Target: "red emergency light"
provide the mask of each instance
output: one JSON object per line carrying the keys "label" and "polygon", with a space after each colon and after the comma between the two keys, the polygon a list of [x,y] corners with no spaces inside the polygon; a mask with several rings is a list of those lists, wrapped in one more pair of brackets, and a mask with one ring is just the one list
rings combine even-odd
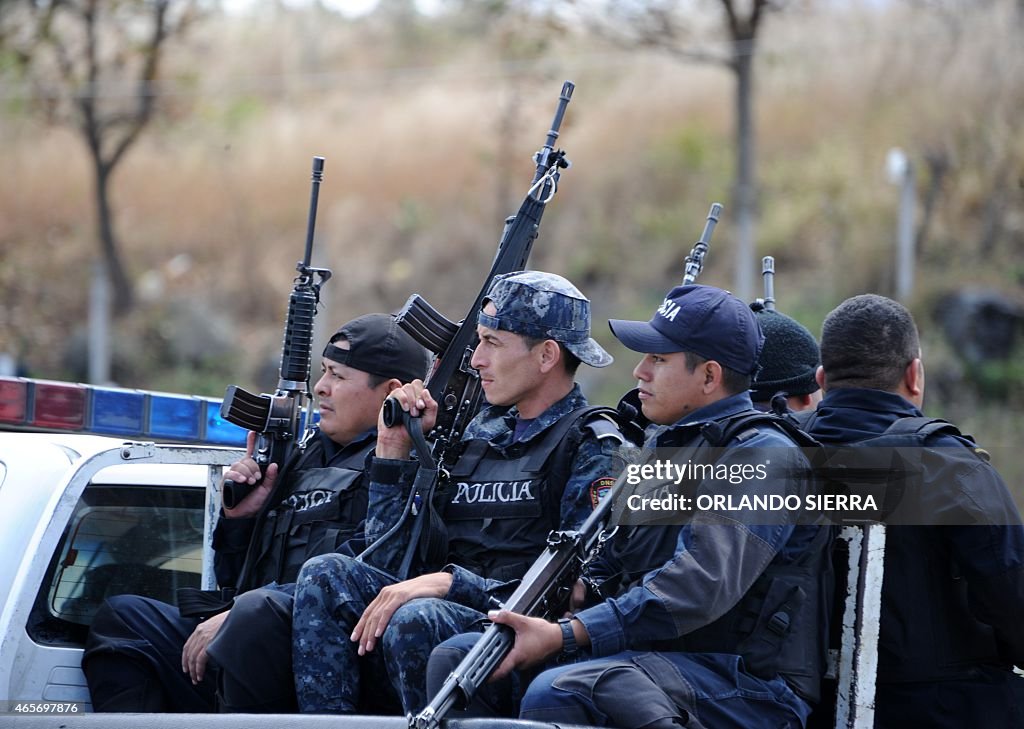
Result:
{"label": "red emergency light", "polygon": [[34,385],[33,412],[29,424],[36,427],[69,430],[83,429],[86,412],[86,388],[78,384],[36,381]]}
{"label": "red emergency light", "polygon": [[23,380],[4,378],[0,378],[0,422],[16,424],[24,424],[27,416],[29,393],[29,383]]}

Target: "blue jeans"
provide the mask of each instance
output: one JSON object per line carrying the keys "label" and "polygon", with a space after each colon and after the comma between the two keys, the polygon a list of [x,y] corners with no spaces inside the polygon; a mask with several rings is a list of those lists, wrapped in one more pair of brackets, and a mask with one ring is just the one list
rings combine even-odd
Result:
{"label": "blue jeans", "polygon": [[682,726],[704,729],[784,729],[799,729],[805,725],[811,707],[794,694],[780,677],[765,681],[745,672],[742,658],[738,655],[631,651],[545,671],[531,683],[521,703],[520,718],[529,720],[616,727],[620,729],[659,729]]}

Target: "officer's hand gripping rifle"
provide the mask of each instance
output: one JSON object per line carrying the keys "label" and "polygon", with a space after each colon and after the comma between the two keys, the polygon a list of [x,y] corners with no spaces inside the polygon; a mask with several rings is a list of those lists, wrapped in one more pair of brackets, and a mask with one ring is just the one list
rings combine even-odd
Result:
{"label": "officer's hand gripping rifle", "polygon": [[[528,570],[517,588],[501,607],[515,613],[530,616],[539,616],[551,620],[561,617],[567,609],[573,588],[589,561],[597,555],[603,544],[613,533],[606,530],[616,498],[625,487],[626,478],[624,473],[577,531],[552,531],[544,551]],[[514,631],[507,626],[491,623],[455,669],[450,673],[442,687],[421,712],[408,718],[411,729],[436,729],[451,709],[465,707],[494,670],[511,650],[515,639]]]}
{"label": "officer's hand gripping rifle", "polygon": [[[561,171],[571,166],[562,149],[554,149],[564,114],[575,86],[567,80],[563,85],[554,117],[543,146],[534,156],[536,167],[534,177],[517,213],[506,220],[495,258],[483,285],[464,319],[458,323],[450,321],[417,294],[410,297],[396,318],[398,324],[424,347],[438,355],[437,364],[425,383],[439,405],[435,424],[426,437],[430,450],[429,454],[420,446],[416,448],[420,463],[403,519],[359,556],[364,559],[397,531],[410,513],[415,517],[408,549],[396,576],[401,580],[407,577],[413,555],[424,533],[424,523],[429,517],[432,498],[439,480],[457,458],[460,437],[480,406],[483,397],[478,374],[470,365],[471,356],[478,342],[476,331],[477,314],[495,276],[524,269],[546,207],[557,191]],[[402,414],[393,399],[385,401],[384,420],[389,427],[402,421]],[[413,435],[420,427],[418,419],[406,419],[406,426]]]}
{"label": "officer's hand gripping rifle", "polygon": [[[273,395],[256,395],[234,385],[228,387],[221,408],[221,416],[226,420],[258,434],[253,455],[262,472],[260,482],[271,462],[283,466],[304,435],[299,432],[303,407],[311,401],[309,380],[314,321],[321,286],[333,275],[329,269],[310,267],[319,191],[324,165],[324,157],[313,157],[312,184],[304,257],[296,266],[297,274],[289,300],[277,389]],[[225,480],[221,499],[225,507],[233,508],[258,485]],[[307,414],[306,428],[311,424]]]}

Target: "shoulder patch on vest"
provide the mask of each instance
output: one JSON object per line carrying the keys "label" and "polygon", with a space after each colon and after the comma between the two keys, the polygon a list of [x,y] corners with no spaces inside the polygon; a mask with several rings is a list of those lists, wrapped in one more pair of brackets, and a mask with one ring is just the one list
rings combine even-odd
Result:
{"label": "shoulder patch on vest", "polygon": [[592,482],[589,489],[592,508],[596,508],[603,497],[610,491],[616,480],[611,477],[602,477]]}
{"label": "shoulder patch on vest", "polygon": [[624,443],[625,439],[618,424],[606,414],[602,413],[595,417],[591,417],[586,423],[584,427],[588,429],[598,440],[609,438],[615,439],[620,444]]}

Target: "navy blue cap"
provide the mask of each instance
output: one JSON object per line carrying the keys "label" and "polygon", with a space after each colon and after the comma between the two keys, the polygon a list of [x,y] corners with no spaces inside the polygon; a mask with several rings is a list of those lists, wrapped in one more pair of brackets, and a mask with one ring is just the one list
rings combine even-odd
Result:
{"label": "navy blue cap", "polygon": [[621,320],[609,320],[609,325],[614,335],[627,347],[635,352],[660,354],[686,351],[692,352],[743,374],[754,375],[764,338],[755,316],[744,302],[725,290],[697,284],[676,287],[669,292],[649,322]]}

